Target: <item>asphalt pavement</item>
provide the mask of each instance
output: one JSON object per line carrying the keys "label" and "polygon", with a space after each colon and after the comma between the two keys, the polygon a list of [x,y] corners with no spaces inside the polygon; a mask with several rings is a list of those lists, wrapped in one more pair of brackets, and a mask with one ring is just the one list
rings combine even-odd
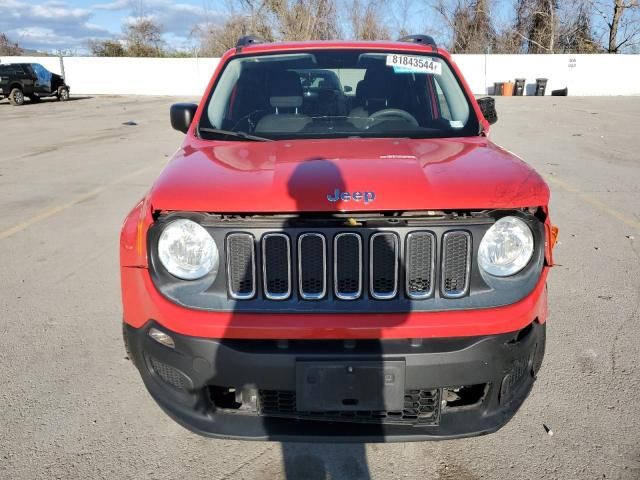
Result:
{"label": "asphalt pavement", "polygon": [[552,190],[551,215],[560,230],[555,266],[549,278],[550,313],[546,359],[532,394],[512,421],[500,431],[489,436],[442,442],[355,445],[288,444],[215,440],[195,436],[170,420],[149,397],[135,368],[126,359],[122,343],[118,261],[118,241],[121,222],[180,144],[182,135],[169,129],[168,106],[177,99],[162,97],[93,97],[62,103],[51,101],[16,108],[0,101],[2,144],[0,148],[0,479],[204,478],[211,479],[389,479],[394,478],[452,480],[501,479],[640,479],[640,97],[579,98],[567,97],[497,98],[499,121],[493,128],[491,138],[532,164],[547,179]]}

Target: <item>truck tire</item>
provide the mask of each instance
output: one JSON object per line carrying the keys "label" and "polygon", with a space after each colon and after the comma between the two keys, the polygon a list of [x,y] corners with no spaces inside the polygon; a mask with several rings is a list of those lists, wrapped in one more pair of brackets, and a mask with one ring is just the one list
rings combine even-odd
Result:
{"label": "truck tire", "polygon": [[19,106],[24,104],[25,100],[24,94],[22,90],[19,88],[13,88],[10,93],[9,96],[9,100],[12,105]]}
{"label": "truck tire", "polygon": [[59,89],[58,94],[57,96],[59,101],[67,101],[70,99],[70,95],[69,90],[67,87],[63,87]]}

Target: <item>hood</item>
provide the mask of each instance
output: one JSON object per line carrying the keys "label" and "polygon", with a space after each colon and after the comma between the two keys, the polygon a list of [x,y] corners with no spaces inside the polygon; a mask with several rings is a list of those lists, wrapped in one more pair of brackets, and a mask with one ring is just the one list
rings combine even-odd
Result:
{"label": "hood", "polygon": [[189,139],[163,171],[150,192],[153,210],[178,211],[198,211],[228,213],[264,213],[287,212],[445,210],[512,208],[547,205],[550,191],[542,178],[529,166],[512,153],[498,147],[484,137],[455,139],[336,139],[260,142],[207,142]]}

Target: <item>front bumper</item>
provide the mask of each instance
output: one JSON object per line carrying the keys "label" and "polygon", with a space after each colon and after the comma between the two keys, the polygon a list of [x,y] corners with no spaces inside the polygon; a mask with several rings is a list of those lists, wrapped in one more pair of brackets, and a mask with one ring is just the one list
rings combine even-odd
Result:
{"label": "front bumper", "polygon": [[[125,343],[152,397],[176,422],[197,433],[213,437],[287,441],[352,441],[359,442],[404,441],[455,438],[491,433],[506,424],[526,399],[542,362],[545,346],[545,325],[534,321],[521,330],[512,333],[471,337],[420,339],[360,340],[218,340],[181,335],[151,321],[138,329],[124,323]],[[296,367],[305,361],[347,364],[351,362],[377,363],[382,367],[387,362],[404,362],[404,379],[405,409],[399,412],[304,413],[295,408]],[[174,350],[149,338],[148,330],[153,327],[168,333],[176,344]],[[422,415],[411,408],[422,404],[424,399],[427,413]]]}

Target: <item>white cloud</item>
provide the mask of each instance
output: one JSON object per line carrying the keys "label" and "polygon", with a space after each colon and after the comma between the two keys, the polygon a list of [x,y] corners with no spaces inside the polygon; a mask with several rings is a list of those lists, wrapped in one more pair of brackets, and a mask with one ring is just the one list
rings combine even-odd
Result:
{"label": "white cloud", "polygon": [[161,25],[163,31],[167,33],[167,37],[188,37],[195,25],[205,22],[219,21],[226,13],[218,11],[211,11],[200,6],[184,3],[176,3],[169,0],[147,0],[141,3],[136,0],[116,0],[110,3],[95,6],[107,10],[123,10],[129,14],[123,19],[123,24],[134,22],[138,15],[152,19]]}
{"label": "white cloud", "polygon": [[19,0],[2,0],[0,4],[0,30],[6,33],[12,40],[16,41],[25,48],[45,50],[60,49],[77,49],[82,48],[88,39],[105,37],[113,35],[107,29],[88,22],[93,14],[92,9],[72,7],[62,0],[50,0],[35,4]]}
{"label": "white cloud", "polygon": [[[189,42],[190,34],[196,24],[218,21],[226,14],[219,11],[212,11],[197,5],[185,3],[175,3],[169,0],[114,0],[87,6],[82,8],[71,6],[66,0],[0,0],[0,32],[5,32],[15,41],[25,48],[46,50],[69,49],[83,49],[90,38],[117,38],[121,33],[121,26],[132,20],[132,15],[141,15],[152,18],[161,25],[168,45],[179,49]],[[123,16],[119,25],[111,25],[109,29],[100,25],[101,15],[107,14],[111,20],[119,13]]]}

